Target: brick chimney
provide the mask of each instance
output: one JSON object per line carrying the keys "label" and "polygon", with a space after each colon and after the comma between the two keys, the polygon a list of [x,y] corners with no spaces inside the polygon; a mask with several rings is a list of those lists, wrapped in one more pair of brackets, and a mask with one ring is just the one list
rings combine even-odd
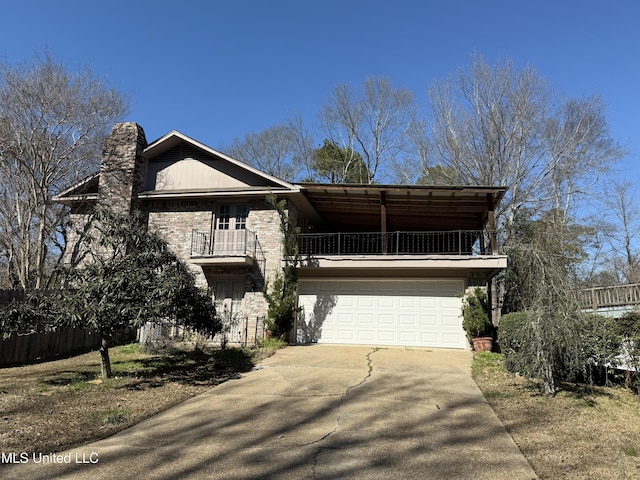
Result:
{"label": "brick chimney", "polygon": [[147,145],[144,130],[137,123],[129,122],[115,124],[111,133],[106,140],[103,154],[99,180],[98,195],[98,205],[110,208],[117,213],[129,214],[136,208],[136,195],[143,188],[144,174],[144,164],[143,151]]}

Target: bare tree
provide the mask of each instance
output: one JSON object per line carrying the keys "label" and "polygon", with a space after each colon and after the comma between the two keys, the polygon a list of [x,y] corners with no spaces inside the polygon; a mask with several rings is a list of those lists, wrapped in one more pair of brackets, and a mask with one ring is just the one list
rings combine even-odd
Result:
{"label": "bare tree", "polygon": [[[391,179],[393,183],[402,184],[412,184],[421,183],[421,179],[428,179],[428,173],[431,168],[429,138],[427,134],[427,124],[426,120],[414,117],[410,123],[406,132],[407,138],[407,146],[406,153],[401,157],[392,159],[391,172]],[[428,182],[422,182],[424,185]]]}
{"label": "bare tree", "polygon": [[54,195],[95,169],[99,162],[102,142],[110,126],[128,111],[128,102],[120,93],[92,74],[88,68],[74,73],[48,55],[43,59],[36,57],[32,63],[17,65],[0,64],[0,253],[7,269],[8,283],[17,284],[24,288],[42,288],[47,280],[46,264],[51,257],[59,255],[59,226],[64,221],[65,209],[51,201]]}
{"label": "bare tree", "polygon": [[549,197],[554,203],[555,210],[563,213],[564,220],[569,217],[576,198],[590,192],[599,180],[608,170],[612,162],[620,159],[626,152],[622,147],[612,140],[609,134],[604,105],[600,97],[596,95],[583,98],[571,98],[564,100],[546,121],[547,127],[544,132],[543,139],[548,148],[545,158],[549,172],[550,188]]}
{"label": "bare tree", "polygon": [[[457,76],[433,83],[429,91],[430,104],[433,114],[430,149],[433,165],[441,165],[438,177],[444,176],[452,183],[471,185],[501,185],[510,187],[496,211],[496,224],[509,227],[524,208],[538,218],[546,212],[552,212],[557,222],[568,225],[573,216],[576,196],[586,194],[613,162],[621,158],[625,152],[609,135],[602,102],[597,96],[575,99],[563,99],[530,67],[519,70],[510,60],[491,65],[480,57],[475,57],[468,71],[460,71]],[[491,286],[492,308],[495,313],[503,295],[494,279]],[[510,247],[509,228],[502,237],[503,244]]]}
{"label": "bare tree", "polygon": [[371,183],[391,174],[388,170],[408,149],[409,141],[408,133],[415,116],[414,93],[403,88],[394,88],[387,78],[367,78],[361,91],[355,92],[346,85],[337,85],[330,99],[320,112],[320,129],[323,137],[347,151],[357,152],[361,155],[369,172],[367,183]]}
{"label": "bare tree", "polygon": [[288,119],[286,124],[290,131],[292,136],[292,147],[293,163],[302,166],[302,170],[306,170],[307,176],[311,176],[311,171],[314,159],[314,139],[313,135],[309,130],[304,122],[301,114],[296,114]]}
{"label": "bare tree", "polygon": [[634,186],[630,181],[613,184],[605,200],[605,207],[610,214],[607,218],[608,222],[601,222],[601,231],[608,247],[605,270],[610,272],[612,277],[617,277],[619,282],[634,283],[640,282],[640,220],[638,200],[634,195]]}
{"label": "bare tree", "polygon": [[429,92],[433,118],[430,153],[435,163],[443,166],[452,176],[451,183],[486,185],[505,185],[510,188],[496,215],[504,221],[510,222],[519,209],[556,209],[568,217],[576,195],[586,193],[613,161],[622,157],[624,150],[609,137],[603,104],[597,96],[578,99],[561,99],[530,66],[519,71],[510,60],[492,66],[479,57],[473,61],[469,72],[461,71],[457,77],[434,83]]}
{"label": "bare tree", "polygon": [[282,124],[270,127],[258,133],[249,133],[241,139],[236,139],[226,150],[228,154],[271,175],[284,180],[293,181],[300,175],[306,165],[304,155],[308,155],[311,150],[309,143],[299,119],[294,119],[288,124]]}

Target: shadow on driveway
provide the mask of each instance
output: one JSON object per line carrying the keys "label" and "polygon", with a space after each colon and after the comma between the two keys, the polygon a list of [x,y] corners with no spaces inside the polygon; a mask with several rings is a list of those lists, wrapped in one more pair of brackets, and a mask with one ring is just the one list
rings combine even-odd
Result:
{"label": "shadow on driveway", "polygon": [[[361,479],[415,478],[436,479],[536,479],[534,473],[472,380],[470,371],[471,353],[463,351],[314,345],[289,347],[268,358],[252,371],[107,439],[67,452],[72,463],[1,465],[0,478],[213,478],[236,479],[258,478],[329,479],[338,478]],[[96,464],[76,463],[76,458],[98,460]]]}

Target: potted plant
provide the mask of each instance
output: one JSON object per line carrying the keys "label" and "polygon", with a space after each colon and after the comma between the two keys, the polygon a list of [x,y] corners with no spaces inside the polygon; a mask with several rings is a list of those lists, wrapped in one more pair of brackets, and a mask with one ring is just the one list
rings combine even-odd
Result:
{"label": "potted plant", "polygon": [[473,291],[465,297],[463,301],[462,312],[463,320],[462,325],[471,343],[476,351],[491,351],[493,344],[493,325],[490,318],[488,304],[488,298],[485,290],[480,287],[475,287]]}

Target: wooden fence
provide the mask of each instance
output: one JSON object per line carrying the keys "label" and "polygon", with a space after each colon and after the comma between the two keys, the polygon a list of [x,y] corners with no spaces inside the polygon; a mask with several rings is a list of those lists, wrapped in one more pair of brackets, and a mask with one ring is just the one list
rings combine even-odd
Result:
{"label": "wooden fence", "polygon": [[[0,340],[0,366],[20,364],[43,360],[47,360],[96,349],[100,346],[100,336],[94,332],[76,328],[66,328],[49,333],[34,333],[23,335],[15,334]],[[137,330],[128,328],[117,334],[112,340],[111,345],[117,345],[127,343],[136,340]]]}
{"label": "wooden fence", "polygon": [[35,333],[24,335],[12,335],[0,342],[0,365],[25,363],[41,359],[48,359],[74,352],[93,349],[98,347],[100,343],[100,337],[94,333],[79,329],[67,328],[54,332],[45,334]]}
{"label": "wooden fence", "polygon": [[8,303],[13,300],[20,301],[24,300],[26,294],[27,293],[23,290],[0,289],[0,305]]}
{"label": "wooden fence", "polygon": [[[100,346],[100,337],[94,332],[78,328],[65,328],[49,333],[10,334],[5,339],[0,331],[0,365],[7,365],[25,363],[68,355],[72,353],[92,350]],[[24,300],[25,292],[21,290],[0,290],[0,304],[5,304],[13,300],[18,301]],[[112,345],[127,343],[136,339],[137,331],[133,329],[127,328],[117,333],[112,341]]]}

